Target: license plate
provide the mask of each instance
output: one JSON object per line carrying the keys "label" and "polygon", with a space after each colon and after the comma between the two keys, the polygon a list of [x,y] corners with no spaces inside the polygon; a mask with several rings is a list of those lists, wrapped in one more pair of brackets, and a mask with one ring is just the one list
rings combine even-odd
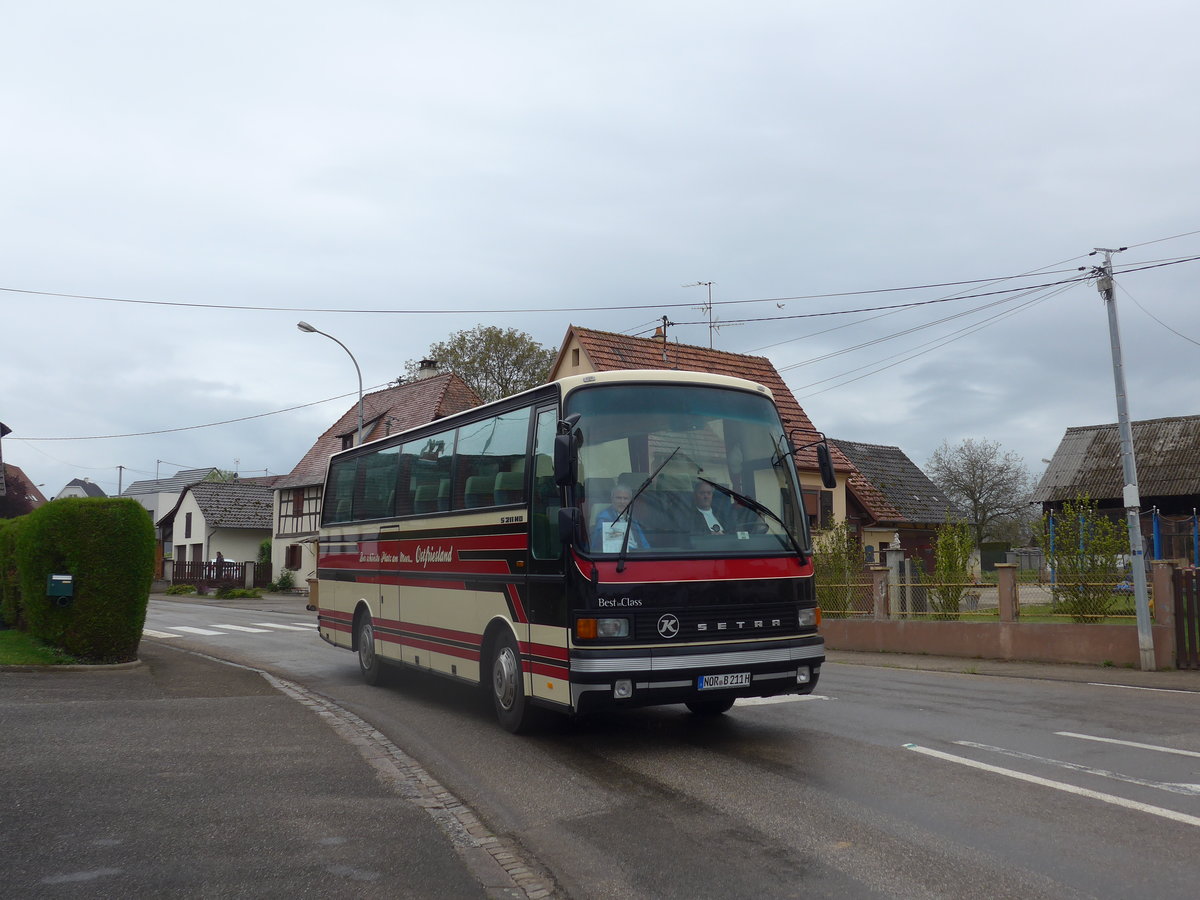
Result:
{"label": "license plate", "polygon": [[731,673],[704,675],[698,677],[697,689],[703,691],[708,690],[747,686],[751,685],[751,672]]}

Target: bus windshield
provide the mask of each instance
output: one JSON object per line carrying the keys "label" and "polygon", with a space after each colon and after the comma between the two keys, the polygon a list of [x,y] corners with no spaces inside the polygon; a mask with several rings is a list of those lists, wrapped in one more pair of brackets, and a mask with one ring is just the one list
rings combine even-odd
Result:
{"label": "bus windshield", "polygon": [[580,389],[567,397],[565,414],[579,414],[579,477],[575,494],[582,513],[578,549],[596,555],[703,554],[808,552],[808,535],[794,469],[778,413],[768,397],[735,389],[690,385],[640,384],[597,385]]}

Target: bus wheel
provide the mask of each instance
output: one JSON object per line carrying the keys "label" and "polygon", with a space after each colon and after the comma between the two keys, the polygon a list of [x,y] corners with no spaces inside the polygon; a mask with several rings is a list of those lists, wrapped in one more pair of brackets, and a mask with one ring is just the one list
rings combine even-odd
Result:
{"label": "bus wheel", "polygon": [[384,680],[383,663],[376,652],[373,624],[370,613],[363,613],[359,618],[356,628],[359,666],[364,680],[368,685],[381,685]]}
{"label": "bus wheel", "polygon": [[529,727],[531,717],[524,691],[519,649],[513,635],[505,633],[495,642],[492,660],[492,700],[498,720],[502,727],[513,733],[520,733]]}
{"label": "bus wheel", "polygon": [[687,708],[694,714],[700,716],[713,716],[722,714],[728,711],[734,704],[734,698],[725,698],[723,699],[693,700],[686,701]]}

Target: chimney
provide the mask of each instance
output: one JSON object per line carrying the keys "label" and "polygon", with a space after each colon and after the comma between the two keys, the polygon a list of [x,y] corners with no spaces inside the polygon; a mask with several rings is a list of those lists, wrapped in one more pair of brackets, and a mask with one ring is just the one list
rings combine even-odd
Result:
{"label": "chimney", "polygon": [[662,326],[657,326],[654,333],[653,340],[659,341],[662,346],[662,359],[664,364],[668,362],[667,347],[667,340],[664,327]]}
{"label": "chimney", "polygon": [[438,375],[438,364],[436,360],[430,359],[422,359],[419,363],[419,368],[416,376],[416,380],[426,379]]}

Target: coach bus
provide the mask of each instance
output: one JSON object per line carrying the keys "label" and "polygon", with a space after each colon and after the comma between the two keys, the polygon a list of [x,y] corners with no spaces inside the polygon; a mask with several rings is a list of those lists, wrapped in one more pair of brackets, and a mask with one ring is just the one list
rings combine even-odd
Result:
{"label": "coach bus", "polygon": [[[596,709],[682,703],[699,716],[724,713],[737,698],[810,693],[825,659],[812,580],[811,542],[791,443],[767,387],[737,378],[679,371],[632,370],[571,376],[484,406],[332,455],[325,480],[318,561],[318,627],[324,641],[356,652],[365,681],[379,684],[390,665],[422,670],[481,686],[489,694],[502,727],[520,733],[544,708],[579,715]],[[824,484],[834,485],[824,441],[816,443]]]}

